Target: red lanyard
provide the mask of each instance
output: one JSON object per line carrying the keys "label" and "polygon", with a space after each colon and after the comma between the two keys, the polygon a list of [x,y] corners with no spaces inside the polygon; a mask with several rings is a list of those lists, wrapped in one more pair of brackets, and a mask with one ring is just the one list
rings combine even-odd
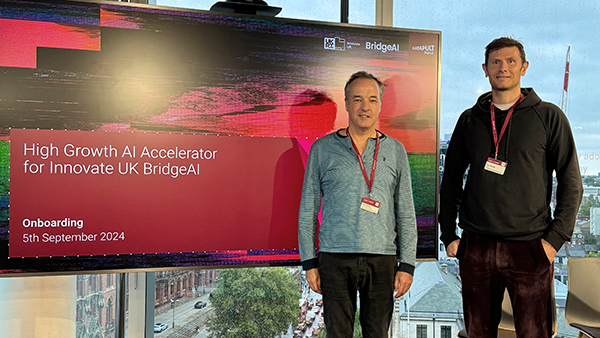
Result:
{"label": "red lanyard", "polygon": [[491,121],[493,134],[493,138],[495,146],[495,160],[497,157],[499,147],[499,143],[505,131],[514,109],[518,104],[524,100],[524,95],[523,97],[522,93],[519,99],[513,106],[511,106],[504,121],[504,123],[499,136],[497,134],[496,124],[495,119],[494,104],[490,101],[490,107]]}
{"label": "red lanyard", "polygon": [[380,140],[376,130],[376,143],[375,152],[373,160],[371,175],[370,180],[367,175],[365,166],[359,151],[350,134],[348,127],[346,130],[347,134],[350,138],[354,149],[360,164],[363,175],[366,183],[369,189],[369,194],[371,194],[374,179],[378,153]]}

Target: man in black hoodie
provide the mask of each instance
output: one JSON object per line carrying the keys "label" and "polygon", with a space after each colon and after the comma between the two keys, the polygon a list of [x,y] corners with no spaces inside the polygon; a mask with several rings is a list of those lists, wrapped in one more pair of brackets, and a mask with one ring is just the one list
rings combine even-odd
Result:
{"label": "man in black hoodie", "polygon": [[[560,247],[571,238],[583,190],[575,146],[569,123],[563,112],[553,104],[541,100],[531,88],[520,88],[520,78],[525,75],[528,65],[522,43],[511,38],[503,37],[493,40],[486,48],[483,70],[491,85],[491,91],[479,97],[476,104],[461,115],[456,125],[448,148],[440,195],[440,216],[441,240],[446,246],[448,256],[459,258],[466,329],[469,337],[496,337],[504,291],[508,290],[512,303],[517,333],[520,338],[536,338],[551,337],[553,312],[550,301],[553,278],[553,260]],[[552,192],[553,172],[557,179],[556,204],[553,215],[550,207]],[[462,233],[462,239],[456,233],[457,212]],[[469,167],[467,179],[463,189],[463,175]]]}

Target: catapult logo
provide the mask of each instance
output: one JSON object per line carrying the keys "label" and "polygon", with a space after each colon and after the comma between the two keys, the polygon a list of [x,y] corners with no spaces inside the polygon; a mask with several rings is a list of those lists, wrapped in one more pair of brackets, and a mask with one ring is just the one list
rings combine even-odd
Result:
{"label": "catapult logo", "polygon": [[439,42],[439,35],[431,33],[409,33],[409,42],[407,47],[408,51],[409,65],[431,66],[434,67],[438,66]]}
{"label": "catapult logo", "polygon": [[415,51],[423,51],[424,55],[434,55],[435,49],[435,45],[415,45],[417,46],[412,46],[412,50]]}
{"label": "catapult logo", "polygon": [[399,51],[399,44],[386,44],[379,42],[366,42],[365,47],[368,50],[377,50],[383,52],[381,53],[385,53],[389,51]]}

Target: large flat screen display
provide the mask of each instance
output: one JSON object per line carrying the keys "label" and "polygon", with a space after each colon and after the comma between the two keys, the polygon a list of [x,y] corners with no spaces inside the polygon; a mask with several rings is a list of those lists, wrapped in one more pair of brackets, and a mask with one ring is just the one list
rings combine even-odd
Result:
{"label": "large flat screen display", "polygon": [[361,69],[379,77],[387,85],[377,129],[403,143],[409,156],[418,229],[418,259],[435,259],[437,254],[436,204],[439,98],[439,32],[347,25],[174,9],[145,5],[64,1],[4,1],[0,1],[0,272],[4,274],[75,272],[100,270],[298,264],[297,217],[306,157],[315,139],[348,125],[343,89],[347,77]]}

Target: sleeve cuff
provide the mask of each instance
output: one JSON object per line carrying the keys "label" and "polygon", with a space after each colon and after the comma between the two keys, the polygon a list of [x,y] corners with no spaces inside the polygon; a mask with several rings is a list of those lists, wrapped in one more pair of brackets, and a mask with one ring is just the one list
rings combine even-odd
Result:
{"label": "sleeve cuff", "polygon": [[414,275],[415,266],[405,263],[400,263],[397,267],[397,272],[403,272],[407,273],[411,275]]}
{"label": "sleeve cuff", "polygon": [[[315,258],[304,261],[301,262],[303,270],[306,271],[311,269],[318,268],[318,260],[319,259]],[[415,266],[405,263],[400,263],[397,267],[397,272],[405,272],[411,275],[414,275]]]}
{"label": "sleeve cuff", "polygon": [[562,246],[563,246],[566,241],[560,234],[554,231],[551,231],[546,234],[542,236],[542,238],[552,245],[556,250],[558,252]]}
{"label": "sleeve cuff", "polygon": [[458,235],[454,234],[444,235],[443,233],[441,237],[440,235],[440,239],[446,248],[447,250],[448,245],[452,243],[453,241],[461,239]]}
{"label": "sleeve cuff", "polygon": [[306,271],[311,269],[318,268],[318,259],[316,258],[312,258],[314,259],[311,259],[304,261],[301,262],[303,270]]}

